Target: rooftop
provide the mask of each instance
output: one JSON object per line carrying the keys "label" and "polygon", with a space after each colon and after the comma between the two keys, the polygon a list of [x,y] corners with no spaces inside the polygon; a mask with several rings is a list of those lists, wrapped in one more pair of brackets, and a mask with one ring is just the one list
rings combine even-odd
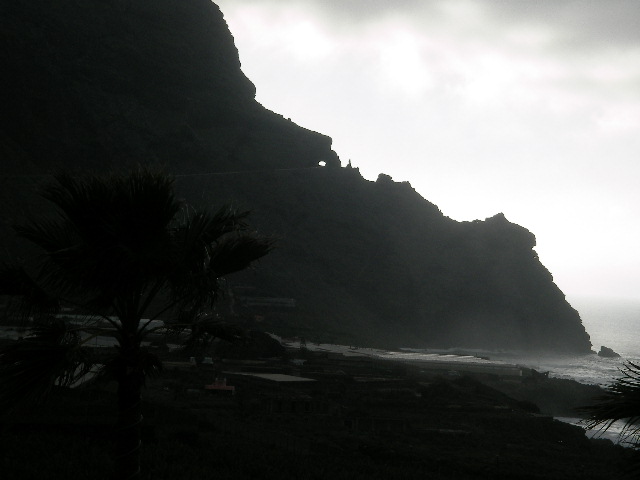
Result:
{"label": "rooftop", "polygon": [[282,383],[305,382],[314,382],[317,380],[303,377],[274,373],[251,373],[229,372],[224,373],[230,375],[240,375],[244,376],[257,378],[270,381]]}

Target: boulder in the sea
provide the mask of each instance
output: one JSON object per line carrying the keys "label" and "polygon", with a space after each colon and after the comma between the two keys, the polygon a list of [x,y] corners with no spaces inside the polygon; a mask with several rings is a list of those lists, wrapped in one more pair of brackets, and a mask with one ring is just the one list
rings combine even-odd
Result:
{"label": "boulder in the sea", "polygon": [[609,348],[605,346],[601,346],[601,348],[599,352],[598,351],[598,356],[606,358],[616,358],[620,357],[620,355],[610,348]]}

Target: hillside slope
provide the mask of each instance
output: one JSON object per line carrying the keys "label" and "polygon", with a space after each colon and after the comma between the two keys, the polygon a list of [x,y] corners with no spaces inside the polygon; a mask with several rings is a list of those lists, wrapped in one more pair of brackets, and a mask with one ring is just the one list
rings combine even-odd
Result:
{"label": "hillside slope", "polygon": [[[235,279],[230,309],[245,322],[284,334],[301,334],[310,339],[390,346],[487,348],[590,352],[589,338],[578,317],[535,254],[535,235],[497,215],[485,221],[454,222],[414,191],[408,183],[396,183],[383,174],[375,183],[363,179],[356,169],[342,167],[329,137],[303,128],[256,103],[254,86],[243,74],[231,34],[218,7],[207,0],[110,0],[60,1],[31,0],[27,2],[5,2],[0,8],[0,57],[4,69],[0,81],[0,130],[1,240],[6,253],[23,249],[10,234],[10,224],[41,208],[35,197],[37,185],[47,180],[47,175],[61,168],[78,172],[124,170],[139,164],[159,165],[174,173],[181,193],[190,203],[218,205],[229,200],[254,210],[253,221],[262,231],[280,236],[279,248],[261,263],[258,269]],[[272,299],[294,299],[284,304]]]}

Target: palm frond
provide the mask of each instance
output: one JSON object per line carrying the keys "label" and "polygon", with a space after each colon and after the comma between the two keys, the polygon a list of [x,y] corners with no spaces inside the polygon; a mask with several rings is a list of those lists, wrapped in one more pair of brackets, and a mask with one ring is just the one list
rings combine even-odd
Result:
{"label": "palm frond", "polygon": [[635,444],[640,444],[640,365],[628,361],[621,370],[621,376],[608,388],[606,393],[596,404],[584,407],[579,410],[588,415],[586,423],[588,429],[599,429],[605,431],[618,421],[623,421],[623,427],[621,433],[622,439]]}
{"label": "palm frond", "polygon": [[210,269],[211,255],[217,246],[221,235],[225,235],[239,224],[246,213],[237,214],[231,209],[221,209],[215,216],[205,212],[193,212],[172,230],[172,246],[163,264],[167,269],[165,273],[173,301],[180,303],[180,310],[189,310],[198,305],[212,304],[216,299],[219,288],[219,276]]}
{"label": "palm frond", "polygon": [[54,386],[71,386],[88,373],[94,365],[87,350],[80,347],[78,334],[69,331],[64,323],[52,318],[47,321],[39,323],[28,337],[0,348],[0,404],[10,406],[26,402],[37,402],[43,400]]}
{"label": "palm frond", "polygon": [[161,360],[154,354],[144,349],[140,349],[134,358],[127,358],[121,354],[114,356],[107,361],[97,377],[97,382],[114,381],[118,381],[124,374],[129,375],[134,374],[140,377],[143,383],[146,378],[153,378],[159,376],[163,370],[163,366]]}
{"label": "palm frond", "polygon": [[234,273],[249,267],[252,263],[268,254],[274,247],[274,240],[269,238],[262,237],[256,234],[241,233],[243,234],[231,235],[227,236],[211,250],[210,268],[219,277]]}
{"label": "palm frond", "polygon": [[213,304],[220,290],[220,278],[246,268],[273,250],[274,240],[251,232],[234,232],[225,235],[212,244],[206,244],[206,222],[201,221],[201,216],[197,222],[187,224],[175,232],[174,261],[168,270],[166,276],[173,300],[180,304],[180,309],[189,309]]}
{"label": "palm frond", "polygon": [[[272,250],[274,241],[249,230],[246,222],[249,212],[226,206],[213,213],[186,209],[173,193],[173,178],[163,173],[140,169],[127,175],[76,177],[63,173],[56,175],[54,183],[43,188],[42,196],[56,207],[58,215],[53,218],[30,222],[16,228],[18,234],[41,248],[45,252],[38,260],[38,267],[31,276],[23,270],[12,271],[12,275],[22,275],[22,291],[29,292],[28,303],[36,306],[39,300],[60,299],[103,313],[109,309],[119,317],[122,326],[137,326],[144,312],[152,306],[160,312],[187,310],[198,312],[206,305],[214,302],[220,289],[220,279],[226,275],[246,268]],[[33,339],[13,347],[14,356],[31,349],[41,350],[51,358],[50,367],[69,359],[71,340],[63,335],[56,336],[47,324],[49,338],[45,340],[44,332],[35,332]],[[202,323],[198,331],[210,336],[233,338],[228,328]],[[6,357],[6,368],[19,366]],[[151,370],[154,362],[143,362]],[[141,337],[147,332],[134,330]]]}
{"label": "palm frond", "polygon": [[205,315],[199,315],[191,320],[189,335],[183,345],[184,352],[196,352],[206,347],[215,339],[220,339],[232,343],[242,343],[246,342],[248,338],[248,334],[246,330],[239,326],[219,319],[213,316]]}
{"label": "palm frond", "polygon": [[72,224],[62,219],[50,220],[31,220],[24,224],[13,227],[19,237],[27,240],[43,249],[47,253],[54,254],[58,252],[63,252],[77,245],[79,241],[74,228]]}
{"label": "palm frond", "polygon": [[32,317],[39,317],[51,315],[58,312],[60,307],[58,300],[42,287],[32,275],[28,273],[26,268],[22,265],[14,264],[15,265],[3,264],[0,267],[0,295],[6,295],[16,299],[14,313],[20,321],[24,321]]}
{"label": "palm frond", "polygon": [[233,324],[211,317],[204,317],[194,324],[194,330],[196,335],[207,334],[215,338],[218,338],[232,343],[236,343],[245,341],[247,337],[247,331],[238,325]]}
{"label": "palm frond", "polygon": [[44,188],[43,196],[57,206],[62,216],[77,227],[84,241],[92,245],[111,244],[115,239],[132,247],[140,246],[164,231],[182,206],[173,193],[173,178],[163,173],[139,169],[128,175],[95,176],[84,178],[77,178],[63,173],[56,176],[56,182]]}
{"label": "palm frond", "polygon": [[248,228],[244,220],[249,215],[249,211],[239,211],[229,206],[224,206],[214,214],[206,211],[195,211],[186,213],[184,219],[172,229],[172,233],[177,250],[182,256],[176,260],[182,263],[186,263],[191,266],[196,265],[202,266],[209,257],[209,251],[216,246],[220,239],[229,233],[242,231]]}
{"label": "palm frond", "polygon": [[[115,175],[78,178],[64,173],[56,176],[54,183],[44,188],[42,196],[56,207],[58,216],[47,220],[33,221],[16,228],[17,234],[44,250],[30,276],[26,270],[6,268],[5,278],[0,278],[0,293],[19,293],[35,304],[56,298],[101,315],[114,312],[120,322],[110,321],[120,343],[119,353],[106,367],[119,383],[120,438],[118,463],[123,472],[136,463],[137,450],[129,447],[137,443],[140,403],[140,388],[146,377],[159,373],[162,366],[157,357],[140,348],[141,340],[148,331],[139,325],[145,311],[155,308],[154,320],[161,314],[186,308],[192,317],[208,303],[213,303],[220,288],[220,277],[247,267],[273,249],[273,241],[248,231],[247,212],[225,206],[214,214],[185,210],[173,191],[173,178],[163,173],[140,169],[126,176]],[[92,365],[77,333],[54,318],[37,324],[29,337],[0,349],[0,401],[7,403],[28,398],[41,399],[56,385],[72,385],[89,371]],[[241,341],[241,329],[202,318],[191,332],[195,336]],[[101,329],[94,325],[89,331],[97,336]],[[11,283],[10,277],[19,279],[18,283]],[[182,208],[186,215],[178,216]]]}
{"label": "palm frond", "polygon": [[235,231],[240,231],[248,229],[248,225],[245,221],[250,214],[250,211],[242,211],[237,209],[230,205],[225,205],[218,210],[214,215],[207,215],[207,228],[205,232],[204,239],[207,244],[215,242],[221,237],[226,234]]}
{"label": "palm frond", "polygon": [[169,228],[181,205],[173,193],[173,179],[165,174],[139,170],[127,176],[118,176],[78,178],[65,174],[57,174],[55,183],[45,187],[42,195],[58,208],[59,218],[54,220],[34,221],[16,228],[19,235],[44,249],[47,255],[39,281],[63,295],[82,293],[89,297],[102,298],[106,304],[115,296],[138,289],[152,276],[164,273],[159,267],[170,243]]}

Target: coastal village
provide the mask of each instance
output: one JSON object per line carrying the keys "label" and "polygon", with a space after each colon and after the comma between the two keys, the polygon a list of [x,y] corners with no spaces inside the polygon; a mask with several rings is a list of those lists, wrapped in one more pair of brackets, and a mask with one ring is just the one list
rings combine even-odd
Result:
{"label": "coastal village", "polygon": [[[194,356],[154,337],[146,347],[163,359],[163,374],[149,379],[143,392],[145,417],[142,427],[143,444],[176,451],[176,444],[200,452],[216,447],[212,465],[227,455],[234,461],[226,478],[253,478],[244,471],[266,454],[284,477],[319,478],[343,478],[326,472],[349,472],[349,478],[418,478],[428,473],[429,478],[617,478],[618,467],[629,466],[637,452],[604,440],[588,440],[583,428],[558,421],[556,416],[576,416],[575,407],[591,402],[602,391],[597,387],[554,378],[526,367],[465,355],[421,355],[418,361],[414,353],[311,343],[301,338],[282,339],[253,331],[249,340],[235,345],[217,341]],[[98,379],[74,387],[34,414],[33,410],[3,418],[2,446],[35,431],[44,442],[52,424],[65,431],[65,438],[100,444],[109,438],[115,413],[112,399],[116,392],[116,383]],[[74,418],[60,413],[72,403],[85,413]],[[112,346],[94,346],[96,356],[107,355]],[[149,464],[150,478],[165,478]],[[326,470],[321,476],[310,473],[321,466]],[[198,468],[205,468],[208,463],[199,459]],[[275,473],[256,478],[278,478]]]}
{"label": "coastal village", "polygon": [[241,417],[239,435],[289,454],[292,462],[310,458],[324,459],[354,457],[401,472],[397,478],[417,478],[417,471],[429,472],[431,478],[615,478],[616,465],[624,465],[635,452],[604,440],[588,440],[583,428],[557,421],[554,417],[577,415],[575,408],[592,402],[602,391],[597,387],[551,378],[530,368],[466,355],[427,355],[416,361],[409,352],[392,354],[371,349],[332,345],[312,344],[300,338],[282,339],[282,355],[269,358],[224,358],[206,357],[165,363],[166,377],[149,385],[149,396],[157,401],[187,406],[215,424],[222,412]]}

